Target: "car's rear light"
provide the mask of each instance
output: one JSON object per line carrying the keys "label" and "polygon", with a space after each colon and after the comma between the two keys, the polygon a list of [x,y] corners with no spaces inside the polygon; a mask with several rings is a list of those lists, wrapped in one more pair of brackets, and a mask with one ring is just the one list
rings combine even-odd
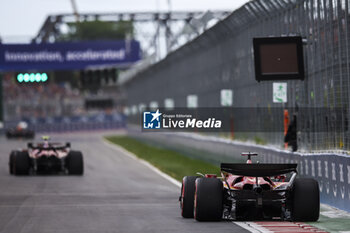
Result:
{"label": "car's rear light", "polygon": [[205,177],[208,178],[217,178],[217,175],[215,174],[205,174]]}

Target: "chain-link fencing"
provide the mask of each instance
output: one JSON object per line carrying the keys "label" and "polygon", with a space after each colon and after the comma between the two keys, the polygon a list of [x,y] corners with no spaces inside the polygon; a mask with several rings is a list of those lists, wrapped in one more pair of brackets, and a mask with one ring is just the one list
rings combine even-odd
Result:
{"label": "chain-link fencing", "polygon": [[[303,127],[302,131],[298,134],[298,142],[301,149],[309,151],[339,150],[346,151],[350,149],[349,115],[350,95],[349,87],[350,79],[350,15],[349,0],[255,0],[249,2],[195,39],[170,54],[163,60],[136,75],[124,84],[125,91],[128,101],[127,106],[133,114],[139,113],[141,108],[147,106],[160,107],[165,105],[165,101],[171,99],[176,107],[186,107],[188,95],[198,95],[198,107],[220,107],[220,93],[222,89],[231,89],[233,93],[233,107],[267,108],[282,107],[292,108],[296,113],[298,108],[308,109],[307,117],[298,117],[298,128]],[[272,101],[272,81],[258,83],[255,79],[253,56],[253,47],[252,38],[257,37],[280,36],[293,36],[295,35],[304,37],[304,56],[306,71],[306,77],[305,81],[297,80],[287,81],[287,103],[283,106]],[[236,134],[237,138],[248,139],[257,138],[269,144],[283,145],[283,126],[277,126],[281,128],[281,132],[267,132]],[[315,108],[325,108],[329,111],[323,111],[321,116]],[[342,111],[331,111],[336,108]],[[257,115],[252,117],[262,117]]]}

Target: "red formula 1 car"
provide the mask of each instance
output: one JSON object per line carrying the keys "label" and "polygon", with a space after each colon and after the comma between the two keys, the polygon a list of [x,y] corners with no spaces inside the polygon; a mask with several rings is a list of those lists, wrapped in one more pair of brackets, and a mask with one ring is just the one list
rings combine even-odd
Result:
{"label": "red formula 1 car", "polygon": [[9,164],[9,168],[10,174],[19,175],[27,175],[31,173],[41,173],[64,172],[68,172],[68,174],[79,175],[83,175],[83,157],[81,151],[74,151],[70,149],[70,143],[53,143],[49,142],[49,137],[45,136],[47,137],[43,137],[44,142],[38,143],[28,143],[27,149],[19,150],[15,150],[10,153]]}
{"label": "red formula 1 car", "polygon": [[252,163],[251,156],[257,156],[256,153],[246,152],[241,155],[248,156],[247,163],[243,164],[235,164],[221,163],[221,170],[222,177],[218,178],[214,175],[206,174],[201,177],[197,176],[187,176],[183,178],[180,200],[181,214],[184,218],[194,218],[199,221],[218,221],[222,219],[233,220],[255,220],[270,219],[296,221],[317,221],[319,217],[320,203],[318,182],[311,178],[296,178],[297,174],[297,164],[270,164]]}
{"label": "red formula 1 car", "polygon": [[22,121],[23,122],[19,122],[16,127],[7,129],[6,132],[6,137],[9,139],[15,138],[32,139],[35,137],[35,132],[32,130],[28,129],[28,125],[27,123]]}

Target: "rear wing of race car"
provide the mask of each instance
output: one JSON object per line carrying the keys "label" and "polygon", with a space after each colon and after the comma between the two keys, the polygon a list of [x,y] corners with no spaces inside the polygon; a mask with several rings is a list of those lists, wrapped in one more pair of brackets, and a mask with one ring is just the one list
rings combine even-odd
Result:
{"label": "rear wing of race car", "polygon": [[44,147],[40,145],[33,145],[33,143],[28,143],[27,146],[29,149],[33,149],[33,150],[37,149],[44,150],[63,150],[71,147],[71,145],[68,141],[65,145],[55,146],[54,145],[54,144],[48,147]]}
{"label": "rear wing of race car", "polygon": [[253,177],[267,177],[290,173],[293,172],[297,172],[296,167],[297,169],[297,164],[256,164],[236,163],[221,163],[221,171],[227,172],[235,175],[239,175]]}

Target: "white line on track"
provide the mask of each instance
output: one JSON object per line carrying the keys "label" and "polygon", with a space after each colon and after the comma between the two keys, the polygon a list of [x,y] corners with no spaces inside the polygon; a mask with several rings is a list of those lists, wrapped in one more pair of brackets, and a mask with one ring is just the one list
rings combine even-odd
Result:
{"label": "white line on track", "polygon": [[181,187],[181,182],[180,182],[166,174],[148,162],[144,160],[137,157],[137,156],[123,148],[113,143],[112,143],[105,139],[101,139],[104,144],[113,149],[124,154],[133,159],[143,164],[159,175],[167,180],[171,183],[178,187]]}
{"label": "white line on track", "polygon": [[249,231],[249,232],[256,233],[266,233],[271,231],[269,231],[266,229],[265,229],[262,231],[256,228],[255,228],[248,223],[250,222],[232,222],[235,224]]}
{"label": "white line on track", "polygon": [[147,203],[129,202],[127,203],[120,203],[92,204],[64,204],[60,203],[56,204],[21,204],[15,205],[10,204],[0,205],[0,208],[50,208],[54,208],[73,207],[106,207],[119,206],[121,207],[126,206],[124,207],[135,206],[173,206],[172,202],[168,204],[153,202]]}

